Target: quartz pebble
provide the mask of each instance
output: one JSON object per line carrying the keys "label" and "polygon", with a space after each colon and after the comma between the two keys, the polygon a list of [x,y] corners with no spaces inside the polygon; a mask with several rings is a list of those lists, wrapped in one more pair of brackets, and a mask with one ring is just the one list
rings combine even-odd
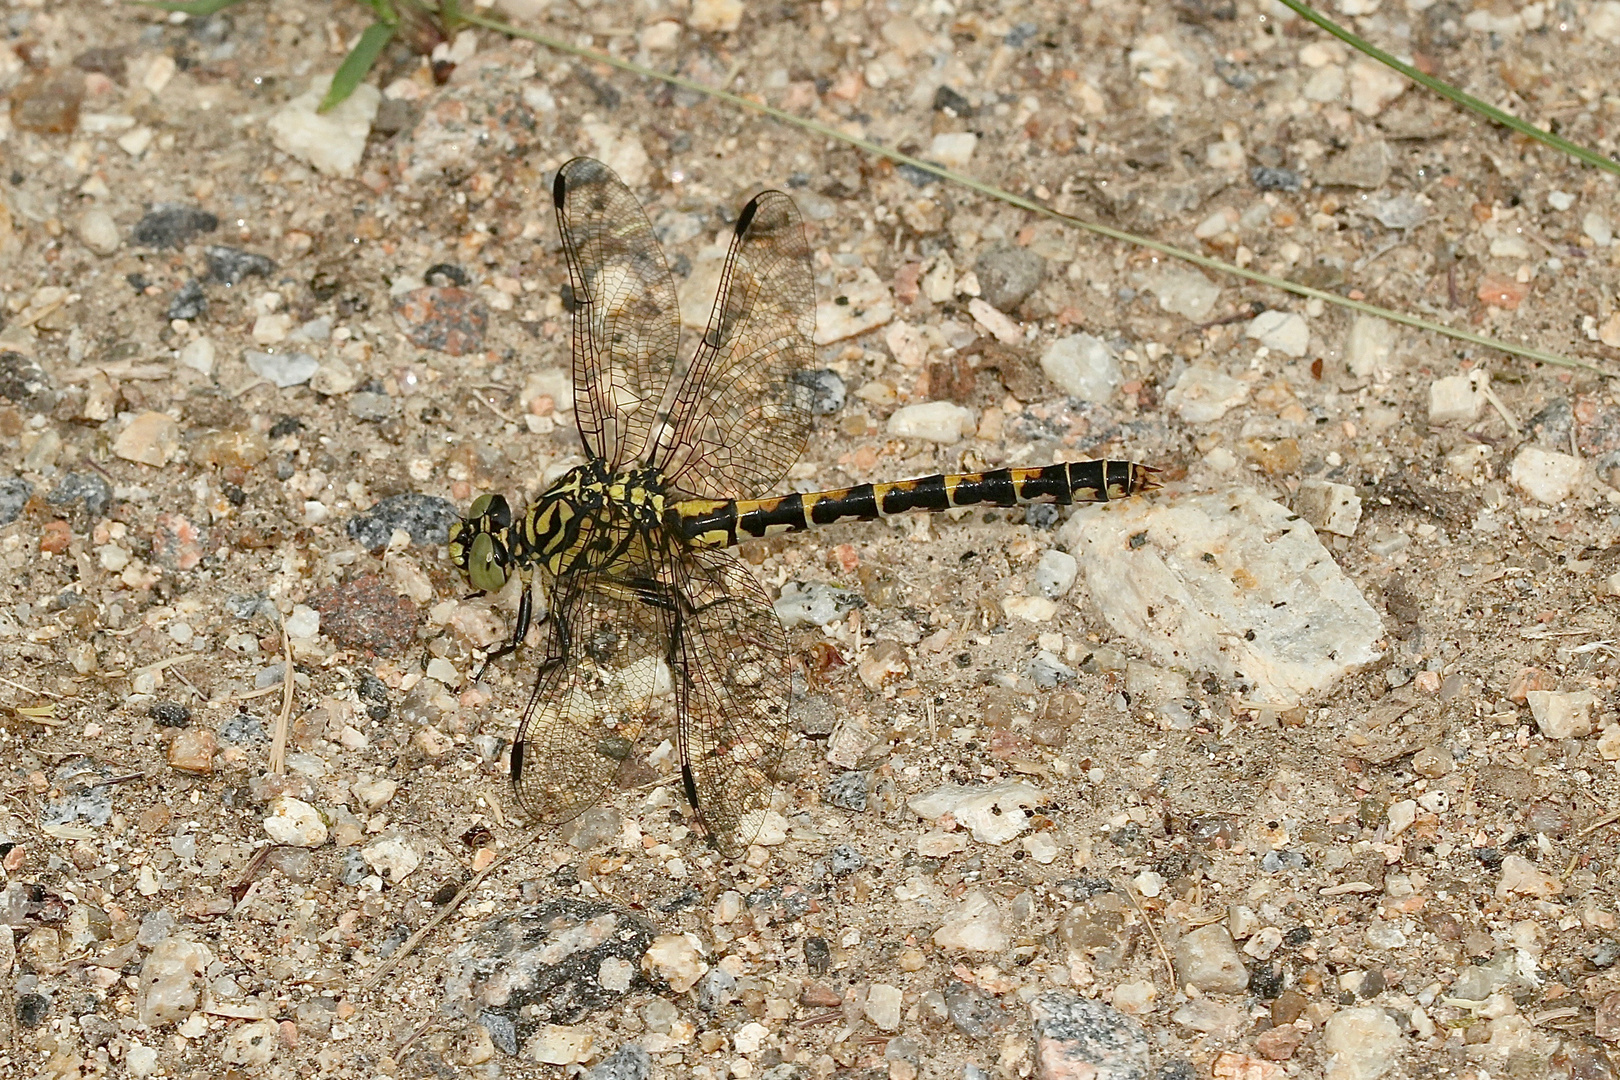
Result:
{"label": "quartz pebble", "polygon": [[1550,739],[1580,738],[1592,734],[1596,729],[1594,714],[1597,703],[1595,695],[1590,691],[1563,692],[1559,691],[1531,690],[1526,693],[1526,699],[1541,734]]}
{"label": "quartz pebble", "polygon": [[974,889],[963,897],[955,915],[946,921],[932,936],[934,944],[943,949],[988,953],[999,953],[1008,946],[1009,936],[1004,926],[1002,913],[990,896],[982,889]]}
{"label": "quartz pebble", "polygon": [[869,268],[863,267],[853,281],[837,287],[834,298],[817,304],[814,339],[816,345],[824,345],[859,335],[886,324],[894,317],[894,306],[890,288]]}
{"label": "quartz pebble", "polygon": [[116,224],[108,212],[99,208],[90,208],[80,215],[77,226],[77,233],[81,241],[92,251],[101,255],[110,255],[118,250],[121,240]]}
{"label": "quartz pebble", "polygon": [[1209,314],[1220,293],[1220,286],[1195,270],[1182,268],[1166,268],[1146,285],[1147,290],[1155,294],[1161,309],[1193,321],[1201,321]]}
{"label": "quartz pebble", "polygon": [[1429,423],[1436,425],[1454,423],[1469,424],[1476,419],[1485,400],[1480,379],[1472,374],[1443,377],[1430,384],[1429,407]]}
{"label": "quartz pebble", "polygon": [[1176,412],[1183,421],[1197,424],[1214,422],[1247,399],[1249,389],[1247,384],[1208,364],[1196,363],[1188,366],[1165,396],[1165,404]]}
{"label": "quartz pebble", "polygon": [[279,795],[270,801],[270,815],[264,819],[263,826],[267,834],[278,843],[301,847],[317,847],[326,842],[328,833],[327,826],[319,811],[308,803],[288,795]]}
{"label": "quartz pebble", "polygon": [[247,366],[256,374],[282,389],[307,383],[319,368],[320,362],[308,353],[296,351],[275,353],[249,349],[244,351],[243,358]]}
{"label": "quartz pebble", "polygon": [[1291,511],[1247,487],[1168,503],[1143,500],[1100,507],[1081,507],[1059,532],[1057,541],[1076,556],[1088,592],[1110,626],[1168,669],[1216,671],[1247,686],[1250,699],[1290,703],[1329,687],[1342,676],[1378,659],[1384,631],[1380,618],[1320,542],[1311,526]]}
{"label": "quartz pebble", "polygon": [[1005,781],[984,786],[944,785],[908,799],[907,806],[924,820],[937,820],[949,814],[958,825],[969,829],[975,841],[997,845],[1004,844],[1022,834],[1030,824],[1024,810],[1038,806],[1043,797],[1041,789],[1022,781]]}
{"label": "quartz pebble", "polygon": [[361,854],[368,866],[391,883],[397,884],[404,879],[420,865],[422,857],[412,844],[401,836],[391,836],[377,840],[362,849]]}
{"label": "quartz pebble", "polygon": [[1613,228],[1607,218],[1598,211],[1590,211],[1582,219],[1582,233],[1600,247],[1608,247],[1614,240]]}
{"label": "quartz pebble", "polygon": [[973,132],[943,132],[933,136],[927,157],[951,169],[962,169],[970,164],[979,137]]}
{"label": "quartz pebble", "polygon": [[118,436],[113,445],[113,452],[120,458],[155,467],[161,467],[169,461],[179,448],[180,427],[175,419],[163,412],[147,411],[134,417]]}
{"label": "quartz pebble", "polygon": [[878,983],[869,987],[863,1011],[866,1017],[880,1030],[892,1032],[900,1028],[903,997],[902,991],[896,986]]}
{"label": "quartz pebble", "polygon": [[1394,324],[1374,316],[1357,315],[1346,344],[1346,362],[1350,371],[1359,378],[1373,378],[1383,382],[1392,376],[1391,365],[1395,335]]}
{"label": "quartz pebble", "polygon": [[1409,84],[1405,77],[1374,60],[1361,58],[1350,65],[1349,74],[1351,108],[1369,118],[1378,115],[1388,105],[1404,93]]}
{"label": "quartz pebble", "polygon": [[194,774],[207,774],[213,772],[213,757],[218,748],[215,733],[205,728],[189,728],[178,732],[171,741],[168,752],[168,763],[173,769]]}
{"label": "quartz pebble", "polygon": [[673,992],[682,993],[692,988],[709,969],[709,965],[702,958],[700,946],[694,934],[662,934],[652,940],[641,963],[650,976],[668,983]]}
{"label": "quartz pebble", "polygon": [[745,10],[744,0],[694,0],[687,18],[687,24],[690,29],[704,33],[727,33],[737,30]]}
{"label": "quartz pebble", "polygon": [[891,414],[886,426],[888,434],[898,438],[917,438],[945,445],[953,445],[975,429],[972,410],[948,401],[934,401],[901,407]]}
{"label": "quartz pebble", "polygon": [[376,117],[381,99],[380,90],[362,81],[345,101],[323,114],[316,111],[330,85],[331,76],[315,77],[306,92],[286,102],[268,121],[267,128],[274,144],[278,149],[328,175],[346,178],[353,177],[363,154],[372,123]]}
{"label": "quartz pebble", "polygon": [[274,1056],[279,1044],[279,1027],[274,1020],[262,1019],[245,1024],[230,1031],[226,1037],[221,1048],[221,1057],[228,1064],[261,1067],[268,1065]]}
{"label": "quartz pebble", "polygon": [[1142,1080],[1151,1074],[1151,1047],[1146,1034],[1139,1023],[1121,1011],[1068,990],[1049,990],[1038,995],[1030,1005],[1036,1039],[1036,1052],[1038,1080]]}
{"label": "quartz pebble", "polygon": [[553,1024],[544,1024],[523,1044],[522,1057],[529,1061],[558,1066],[576,1065],[590,1059],[594,1046],[594,1036],[590,1029],[584,1027]]}
{"label": "quartz pebble", "polygon": [[1239,993],[1247,988],[1249,976],[1226,925],[1217,923],[1201,927],[1185,935],[1176,945],[1174,955],[1177,974],[1186,983],[1206,992]]}
{"label": "quartz pebble", "polygon": [[1056,615],[1057,607],[1054,601],[1043,596],[1013,596],[1002,599],[1002,608],[1007,615],[1027,622],[1038,623],[1050,621]]}
{"label": "quartz pebble", "polygon": [[200,336],[187,343],[179,352],[178,359],[180,364],[205,376],[211,376],[216,358],[216,348],[212,340],[205,336]]}
{"label": "quartz pebble", "polygon": [[1345,536],[1353,536],[1362,514],[1361,501],[1354,488],[1348,485],[1314,479],[1302,481],[1294,499],[1295,510],[1318,530]]}
{"label": "quartz pebble", "polygon": [[1535,446],[1528,446],[1519,452],[1510,466],[1509,479],[1514,487],[1538,502],[1548,505],[1559,503],[1571,495],[1582,474],[1583,466],[1582,460],[1571,455],[1545,450]]}
{"label": "quartz pebble", "polygon": [[138,1011],[139,1022],[149,1027],[165,1025],[186,1018],[198,1007],[201,997],[201,980],[215,957],[206,945],[183,938],[171,937],[157,943],[142,963],[140,975],[141,990]]}
{"label": "quartz pebble", "polygon": [[1495,890],[1496,896],[1501,899],[1506,899],[1514,895],[1549,898],[1563,891],[1563,883],[1555,872],[1546,872],[1522,855],[1508,855],[1503,858],[1500,877]]}
{"label": "quartz pebble", "polygon": [[1091,334],[1082,333],[1059,338],[1046,348],[1041,357],[1041,367],[1047,377],[1067,395],[1086,401],[1107,402],[1122,385],[1122,374],[1118,358],[1108,344]]}
{"label": "quartz pebble", "polygon": [[1263,312],[1250,321],[1245,330],[1245,336],[1259,341],[1262,346],[1289,356],[1298,357],[1303,356],[1307,350],[1310,336],[1308,327],[1303,317],[1298,314],[1272,309]]}
{"label": "quartz pebble", "polygon": [[1377,1080],[1395,1068],[1399,1061],[1402,1040],[1397,1022],[1384,1009],[1368,1006],[1342,1010],[1329,1017],[1324,1027],[1322,1048],[1327,1056],[1325,1076],[1329,1080]]}
{"label": "quartz pebble", "polygon": [[1039,594],[1048,598],[1055,599],[1066,595],[1072,587],[1078,574],[1078,564],[1074,557],[1067,552],[1056,549],[1050,549],[1043,553],[1032,575],[1032,583]]}

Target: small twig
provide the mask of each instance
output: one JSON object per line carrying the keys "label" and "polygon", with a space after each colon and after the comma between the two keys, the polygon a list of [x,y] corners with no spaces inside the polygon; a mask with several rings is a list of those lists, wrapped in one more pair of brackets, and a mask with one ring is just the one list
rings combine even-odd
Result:
{"label": "small twig", "polygon": [[134,668],[131,673],[156,672],[170,666],[196,659],[201,655],[197,653],[183,653]]}
{"label": "small twig", "polygon": [[369,993],[396,967],[414,951],[418,944],[430,934],[470,896],[493,870],[502,864],[503,858],[498,858],[477,874],[437,913],[407,939],[405,943],[382,963],[377,970],[361,987],[361,994]]}
{"label": "small twig", "polygon": [[1604,815],[1590,825],[1579,831],[1576,835],[1576,839],[1583,839],[1602,828],[1608,825],[1620,820],[1620,811],[1615,811]]}
{"label": "small twig", "polygon": [[1137,902],[1134,887],[1127,886],[1123,891],[1127,900],[1142,919],[1144,927],[1154,942],[1166,968],[1171,996],[1177,992],[1177,981],[1173,961],[1161,937],[1147,914]]}
{"label": "small twig", "polygon": [[286,770],[286,751],[293,700],[293,682],[294,672],[290,641],[285,625],[285,621],[278,613],[278,625],[281,636],[285,661],[285,670],[282,683],[283,697],[282,708],[276,723],[269,760],[269,770],[272,775],[283,775]]}
{"label": "small twig", "polygon": [[101,780],[89,785],[91,789],[106,787],[146,778],[146,774],[142,772],[135,772]]}
{"label": "small twig", "polygon": [[65,700],[64,695],[25,685],[0,675],[0,681],[26,693],[37,694],[59,700]]}
{"label": "small twig", "polygon": [[488,400],[481,394],[473,394],[475,400],[489,409],[492,413],[505,422],[517,425],[518,421],[513,417],[508,415]]}
{"label": "small twig", "polygon": [[1522,431],[1514,415],[1491,387],[1488,373],[1480,381],[1480,392],[1499,414],[1515,439],[1522,437]]}
{"label": "small twig", "polygon": [[402,1060],[414,1041],[428,1029],[434,1017],[431,1012],[407,1037],[394,1052],[392,1056],[397,1062]]}

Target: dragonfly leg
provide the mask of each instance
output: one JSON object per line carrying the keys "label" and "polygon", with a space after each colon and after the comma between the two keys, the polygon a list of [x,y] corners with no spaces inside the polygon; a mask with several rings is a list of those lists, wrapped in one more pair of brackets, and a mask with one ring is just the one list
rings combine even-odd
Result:
{"label": "dragonfly leg", "polygon": [[486,655],[475,679],[475,684],[482,683],[492,662],[515,651],[524,641],[532,621],[533,611],[532,590],[526,588],[522,593],[513,632],[508,641]]}

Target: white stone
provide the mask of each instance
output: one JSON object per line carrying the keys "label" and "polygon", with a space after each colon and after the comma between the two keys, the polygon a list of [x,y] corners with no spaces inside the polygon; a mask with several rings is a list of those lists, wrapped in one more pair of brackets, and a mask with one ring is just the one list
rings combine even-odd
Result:
{"label": "white stone", "polygon": [[1220,286],[1195,270],[1177,265],[1165,268],[1145,284],[1145,288],[1156,295],[1161,309],[1196,322],[1206,318],[1220,294]]}
{"label": "white stone", "polygon": [[1381,382],[1388,381],[1392,374],[1392,358],[1395,339],[1395,325],[1385,320],[1374,316],[1359,314],[1354,321],[1346,346],[1346,360],[1349,370],[1359,378],[1371,378]]}
{"label": "white stone", "polygon": [[738,1029],[733,1039],[733,1048],[738,1054],[749,1055],[757,1053],[763,1046],[770,1036],[770,1029],[757,1021],[752,1021]]}
{"label": "white stone", "polygon": [[1023,332],[1019,323],[983,299],[975,297],[968,304],[969,313],[977,324],[1003,344],[1017,344],[1023,340]]}
{"label": "white stone", "polygon": [[1613,231],[1611,225],[1605,216],[1596,210],[1587,213],[1582,219],[1582,230],[1585,236],[1593,240],[1598,247],[1608,247],[1613,241]]}
{"label": "white stone", "polygon": [[1248,987],[1248,973],[1227,928],[1222,923],[1213,923],[1188,932],[1174,945],[1175,968],[1182,981],[1205,992],[1240,993]]}
{"label": "white stone", "polygon": [[994,785],[974,786],[946,784],[908,799],[907,806],[925,820],[937,820],[948,815],[959,825],[968,829],[976,842],[1003,845],[1028,829],[1029,820],[1024,811],[1038,805],[1044,796],[1040,789],[1024,781],[1003,781]]}
{"label": "white stone", "polygon": [[1529,259],[1531,255],[1530,247],[1523,237],[1516,234],[1499,235],[1491,240],[1487,251],[1491,257],[1509,259],[1521,261]]}
{"label": "white stone", "polygon": [[1563,884],[1558,875],[1539,868],[1526,857],[1519,855],[1509,855],[1503,859],[1500,878],[1495,889],[1495,895],[1500,899],[1507,899],[1515,895],[1549,898],[1562,892]]}
{"label": "white stone", "polygon": [[1247,487],[1179,499],[1139,500],[1081,507],[1059,532],[1058,542],[1075,554],[1094,603],[1111,627],[1165,668],[1193,671],[1210,670],[1245,686],[1249,699],[1291,704],[1327,688],[1341,677],[1379,659],[1383,631],[1379,617],[1319,541],[1310,525],[1286,508]]}
{"label": "white stone", "polygon": [[607,957],[599,965],[597,975],[598,984],[605,990],[621,993],[627,992],[632,985],[635,975],[635,964],[630,960],[619,957]]}
{"label": "white stone", "polygon": [[863,1011],[866,1017],[880,1030],[894,1032],[900,1028],[903,994],[899,988],[891,985],[876,983],[869,988]]}
{"label": "white stone", "polygon": [[1111,1001],[1112,1007],[1131,1016],[1142,1016],[1151,1012],[1157,995],[1156,985],[1150,980],[1143,979],[1122,983],[1115,988]]}
{"label": "white stone", "polygon": [[86,247],[99,255],[110,255],[118,250],[121,240],[116,224],[108,212],[99,208],[90,208],[80,215],[77,225],[77,234]]}
{"label": "white stone", "polygon": [[401,836],[390,836],[379,839],[361,849],[361,856],[369,867],[393,884],[397,884],[404,879],[420,865],[423,856]]}
{"label": "white stone", "polygon": [[1596,731],[1594,713],[1597,703],[1595,695],[1590,691],[1578,691],[1570,692],[1533,690],[1526,693],[1526,699],[1541,734],[1550,739],[1582,738]]}
{"label": "white stone", "polygon": [[297,604],[286,618],[284,625],[288,636],[293,639],[312,639],[319,633],[320,623],[320,613],[306,605]]}
{"label": "white stone", "polygon": [[1416,818],[1417,810],[1417,802],[1412,799],[1398,800],[1389,806],[1387,813],[1388,822],[1386,836],[1392,838],[1403,832],[1413,824]]}
{"label": "white stone", "polygon": [[1538,502],[1549,505],[1559,503],[1570,496],[1582,474],[1583,466],[1582,460],[1570,455],[1530,446],[1520,451],[1510,466],[1509,479],[1513,486]]}
{"label": "white stone", "polygon": [[1072,588],[1078,572],[1078,563],[1070,553],[1053,548],[1043,553],[1034,571],[1032,582],[1039,595],[1054,599],[1064,596]]}
{"label": "white stone", "polygon": [[251,336],[256,343],[263,345],[275,345],[285,340],[292,327],[292,317],[285,313],[268,313],[257,316],[251,331]]}
{"label": "white stone", "polygon": [[270,815],[264,819],[263,826],[266,833],[277,843],[300,847],[313,848],[325,843],[328,833],[327,825],[319,811],[311,804],[287,795],[280,795],[272,799],[269,806]]}
{"label": "white stone", "polygon": [[1001,912],[991,897],[981,889],[974,889],[963,897],[956,914],[942,925],[932,936],[933,943],[942,949],[989,953],[1001,952],[1007,947],[1009,940]]}
{"label": "white stone", "polygon": [[1586,21],[1585,28],[1588,34],[1594,38],[1620,44],[1620,0],[1605,0],[1594,6]]}
{"label": "white stone", "polygon": [[139,157],[145,153],[155,138],[155,131],[144,124],[131,129],[118,137],[115,141],[117,145],[132,157]]}
{"label": "white stone", "polygon": [[1210,143],[1206,150],[1206,162],[1210,168],[1220,171],[1236,171],[1242,169],[1247,160],[1247,153],[1240,142],[1222,140]]}
{"label": "white stone", "polygon": [[140,1080],[153,1075],[158,1069],[158,1054],[156,1048],[138,1043],[131,1046],[125,1056],[125,1066],[130,1076]]}
{"label": "white stone", "polygon": [[1376,61],[1363,57],[1351,63],[1349,71],[1351,109],[1369,117],[1377,115],[1407,89],[1408,83],[1405,77]]}
{"label": "white stone", "polygon": [[745,9],[742,0],[694,0],[687,21],[689,28],[704,33],[727,33],[737,30]]}
{"label": "white stone", "polygon": [[262,1067],[268,1065],[280,1044],[279,1027],[275,1021],[268,1019],[260,1019],[233,1029],[226,1035],[221,1051],[221,1058],[228,1064]]}
{"label": "white stone", "polygon": [[1327,1055],[1325,1071],[1326,1080],[1378,1080],[1398,1065],[1403,1042],[1397,1022],[1383,1009],[1372,1005],[1342,1010],[1329,1017],[1325,1025],[1322,1048]]}
{"label": "white stone", "polygon": [[1354,535],[1362,513],[1361,500],[1352,486],[1314,479],[1302,481],[1294,499],[1295,510],[1318,530],[1345,536]]}
{"label": "white stone", "polygon": [[824,345],[856,336],[888,323],[895,315],[891,289],[868,267],[862,267],[853,281],[835,288],[833,299],[817,303],[814,345]]}
{"label": "white stone", "polygon": [[931,142],[927,157],[948,168],[959,169],[966,167],[970,163],[979,137],[973,132],[944,132],[934,136]]}
{"label": "white stone", "polygon": [[[1558,190],[1547,193],[1547,202],[1552,209],[1560,212],[1569,210],[1576,202],[1576,195]],[[1620,5],[1620,0],[1615,1]]]}
{"label": "white stone", "polygon": [[1187,423],[1210,423],[1220,419],[1231,409],[1246,400],[1249,392],[1248,384],[1209,364],[1195,363],[1185,368],[1176,384],[1165,395],[1165,404]]}
{"label": "white stone", "polygon": [[1054,601],[1043,596],[1013,596],[1002,599],[1003,610],[1009,616],[1033,623],[1049,622],[1056,614],[1057,606]]}
{"label": "white stone", "polygon": [[385,778],[356,781],[351,786],[351,790],[363,809],[370,813],[385,805],[395,797],[398,787],[398,782]]}
{"label": "white stone", "polygon": [[1436,379],[1430,386],[1428,423],[1435,425],[1454,423],[1468,424],[1476,419],[1485,399],[1479,388],[1479,381],[1470,374],[1463,374]]}
{"label": "white stone", "polygon": [[1043,352],[1040,363],[1046,376],[1067,395],[1087,401],[1108,402],[1123,382],[1120,363],[1112,348],[1105,342],[1091,334],[1079,333],[1060,338],[1050,344]]}
{"label": "white stone", "polygon": [[1024,838],[1021,844],[1032,860],[1041,865],[1048,865],[1056,859],[1059,849],[1057,842],[1049,832],[1040,832]]}
{"label": "white stone", "polygon": [[597,122],[582,124],[583,131],[596,148],[598,157],[618,174],[627,186],[634,190],[644,186],[650,176],[650,158],[638,134],[615,125]]}
{"label": "white stone", "polygon": [[918,837],[915,845],[917,853],[924,858],[942,858],[966,850],[968,843],[967,837],[959,832],[947,832],[935,830]]}
{"label": "white stone", "polygon": [[200,1005],[203,976],[215,959],[207,946],[184,938],[170,937],[157,944],[142,963],[140,975],[141,990],[138,1008],[138,1018],[143,1025],[153,1027],[175,1022],[188,1016]]}
{"label": "white stone", "polygon": [[935,401],[901,407],[891,415],[885,427],[889,435],[899,438],[917,438],[945,445],[954,444],[975,430],[972,410],[948,401]]}
{"label": "white stone", "polygon": [[709,965],[702,958],[699,942],[695,935],[689,932],[682,934],[668,934],[656,936],[642,958],[642,967],[654,978],[668,983],[672,991],[678,994],[690,990],[709,969]]}
{"label": "white stone", "polygon": [[216,358],[216,348],[211,339],[206,336],[200,336],[187,343],[179,352],[178,359],[180,364],[196,371],[205,376],[211,376]]}
{"label": "white stone", "polygon": [[1272,309],[1263,312],[1250,321],[1245,330],[1245,337],[1257,340],[1266,348],[1295,357],[1303,356],[1307,350],[1310,336],[1309,329],[1303,317],[1299,314]]}
{"label": "white stone", "polygon": [[594,1035],[588,1028],[581,1026],[567,1026],[548,1023],[539,1028],[524,1044],[521,1050],[521,1056],[530,1061],[557,1066],[575,1065],[589,1060],[594,1050]]}
{"label": "white stone", "polygon": [[1335,64],[1323,67],[1313,72],[1307,80],[1301,91],[1301,96],[1308,101],[1325,103],[1339,101],[1343,95],[1346,79],[1344,67]]}
{"label": "white stone", "polygon": [[309,90],[287,102],[270,119],[267,126],[276,148],[328,175],[352,179],[364,152],[367,139],[381,101],[381,91],[368,83],[360,83],[347,99],[325,114],[316,112],[332,81],[328,74],[312,79]]}

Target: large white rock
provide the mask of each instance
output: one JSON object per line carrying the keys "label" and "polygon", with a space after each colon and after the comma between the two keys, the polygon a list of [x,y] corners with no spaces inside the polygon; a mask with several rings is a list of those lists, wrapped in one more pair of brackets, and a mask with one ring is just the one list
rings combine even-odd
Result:
{"label": "large white rock", "polygon": [[1308,522],[1250,488],[1237,488],[1223,493],[1084,506],[1062,527],[1057,540],[1075,554],[1089,592],[1107,623],[1164,666],[1192,671],[1212,671],[1245,685],[1248,698],[1288,706],[1333,684],[1340,677],[1378,659],[1383,631],[1379,617],[1321,544]]}
{"label": "large white rock", "polygon": [[953,444],[973,430],[973,412],[966,407],[947,401],[931,401],[902,407],[891,414],[886,426],[887,432],[894,437],[921,439],[946,445]]}
{"label": "large white rock", "polygon": [[1080,333],[1057,339],[1042,353],[1041,366],[1048,378],[1068,395],[1087,401],[1107,402],[1123,382],[1119,360],[1107,343],[1089,333]]}
{"label": "large white rock", "polygon": [[974,889],[963,897],[956,914],[945,922],[931,937],[935,945],[944,950],[993,953],[1002,951],[1008,946],[1009,940],[1001,912],[991,897],[981,889]]}
{"label": "large white rock", "polygon": [[1555,504],[1569,497],[1581,477],[1584,462],[1574,456],[1531,446],[1519,451],[1510,468],[1509,479],[1516,488],[1537,501],[1547,505]]}
{"label": "large white rock", "polygon": [[968,829],[976,841],[998,845],[1006,843],[1025,831],[1030,821],[1023,810],[1039,805],[1043,796],[1040,789],[1023,781],[1004,781],[995,785],[975,786],[947,784],[908,799],[908,807],[924,819],[936,820],[948,815],[958,824]]}
{"label": "large white rock", "polygon": [[268,127],[273,143],[277,148],[328,175],[352,178],[363,154],[370,129],[380,106],[381,92],[368,83],[361,83],[346,100],[325,114],[316,111],[331,82],[329,74],[312,79],[309,91],[290,100],[269,119]]}
{"label": "large white rock", "polygon": [[1273,309],[1262,312],[1252,320],[1245,329],[1245,337],[1257,340],[1268,349],[1296,357],[1304,356],[1308,348],[1310,335],[1308,325],[1300,314]]}
{"label": "large white rock", "polygon": [[1248,397],[1248,385],[1210,364],[1196,363],[1187,367],[1165,397],[1165,405],[1173,410],[1187,423],[1208,423],[1216,421]]}

